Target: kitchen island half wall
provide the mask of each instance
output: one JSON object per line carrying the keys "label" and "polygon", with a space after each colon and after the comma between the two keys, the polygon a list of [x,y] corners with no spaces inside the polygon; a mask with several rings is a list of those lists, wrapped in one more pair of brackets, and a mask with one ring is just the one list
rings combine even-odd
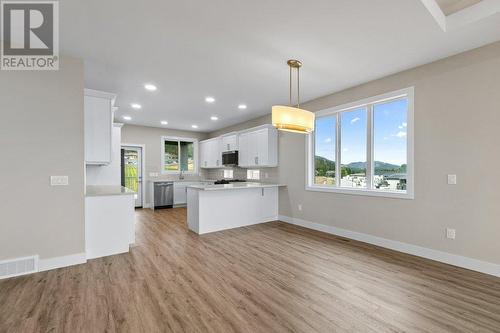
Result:
{"label": "kitchen island half wall", "polygon": [[234,183],[223,185],[195,185],[187,187],[187,209],[188,225],[189,229],[199,234],[203,234],[223,230],[278,220],[278,188],[285,185],[262,183]]}

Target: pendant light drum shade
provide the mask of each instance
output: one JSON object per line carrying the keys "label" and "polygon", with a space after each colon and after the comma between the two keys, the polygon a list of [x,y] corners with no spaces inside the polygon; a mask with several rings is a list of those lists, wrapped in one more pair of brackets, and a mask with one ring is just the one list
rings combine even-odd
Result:
{"label": "pendant light drum shade", "polygon": [[[299,71],[302,64],[299,60],[290,59],[286,62],[290,69],[290,79],[289,83],[290,87],[290,106],[277,105],[272,107],[272,125],[280,130],[298,133],[306,134],[314,131],[315,121],[315,117],[314,113],[304,110],[300,108],[300,80]],[[297,72],[297,107],[292,107],[292,72],[294,68]]]}
{"label": "pendant light drum shade", "polygon": [[299,133],[311,133],[314,129],[315,117],[314,113],[301,109],[293,107],[287,106],[282,106],[278,105],[272,107],[272,122],[273,126],[280,130]]}

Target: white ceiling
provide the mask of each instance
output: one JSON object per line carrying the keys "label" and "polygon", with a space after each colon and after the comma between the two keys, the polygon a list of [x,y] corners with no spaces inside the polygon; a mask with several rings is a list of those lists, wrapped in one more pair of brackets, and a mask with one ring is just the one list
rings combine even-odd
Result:
{"label": "white ceiling", "polygon": [[442,10],[445,15],[450,15],[464,9],[474,5],[480,2],[482,0],[436,0],[436,1]]}
{"label": "white ceiling", "polygon": [[[490,43],[500,39],[500,15],[495,14],[469,25],[446,32],[442,30],[420,0],[210,0],[140,0],[60,0],[60,18],[61,52],[85,59],[85,87],[117,93],[117,121],[124,115],[131,115],[133,124],[191,130],[191,124],[199,124],[199,131],[208,132],[269,113],[273,104],[288,104],[288,69],[285,62],[290,58],[302,59],[301,84],[302,100],[309,100],[362,83]],[[159,86],[155,93],[145,91],[142,85],[148,81]],[[209,106],[203,99],[207,96],[214,96],[217,101]],[[141,103],[142,109],[138,111],[131,108],[130,103]],[[243,111],[236,108],[239,103],[247,103],[248,109]],[[211,115],[217,115],[220,119],[215,122],[210,120]],[[160,120],[167,120],[170,125],[160,126]]]}

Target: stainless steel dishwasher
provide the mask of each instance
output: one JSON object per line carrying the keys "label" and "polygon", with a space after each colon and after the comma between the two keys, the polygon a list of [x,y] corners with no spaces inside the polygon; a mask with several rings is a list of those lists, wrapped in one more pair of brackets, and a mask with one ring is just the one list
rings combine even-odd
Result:
{"label": "stainless steel dishwasher", "polygon": [[174,191],[173,182],[155,182],[154,185],[154,209],[171,208],[173,207],[173,195]]}

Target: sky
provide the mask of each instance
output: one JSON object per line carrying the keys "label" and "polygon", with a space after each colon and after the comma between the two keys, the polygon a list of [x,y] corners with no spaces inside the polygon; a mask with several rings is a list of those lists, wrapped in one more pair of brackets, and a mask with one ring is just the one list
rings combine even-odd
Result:
{"label": "sky", "polygon": [[[375,105],[374,108],[374,160],[399,165],[406,163],[407,112],[407,99],[401,99]],[[350,111],[341,113],[342,132],[341,137],[342,164],[346,164],[354,162],[366,162],[367,108],[360,108]],[[317,118],[315,131],[316,135],[316,155],[321,156],[333,161],[335,160],[335,141],[336,116],[332,116]]]}

